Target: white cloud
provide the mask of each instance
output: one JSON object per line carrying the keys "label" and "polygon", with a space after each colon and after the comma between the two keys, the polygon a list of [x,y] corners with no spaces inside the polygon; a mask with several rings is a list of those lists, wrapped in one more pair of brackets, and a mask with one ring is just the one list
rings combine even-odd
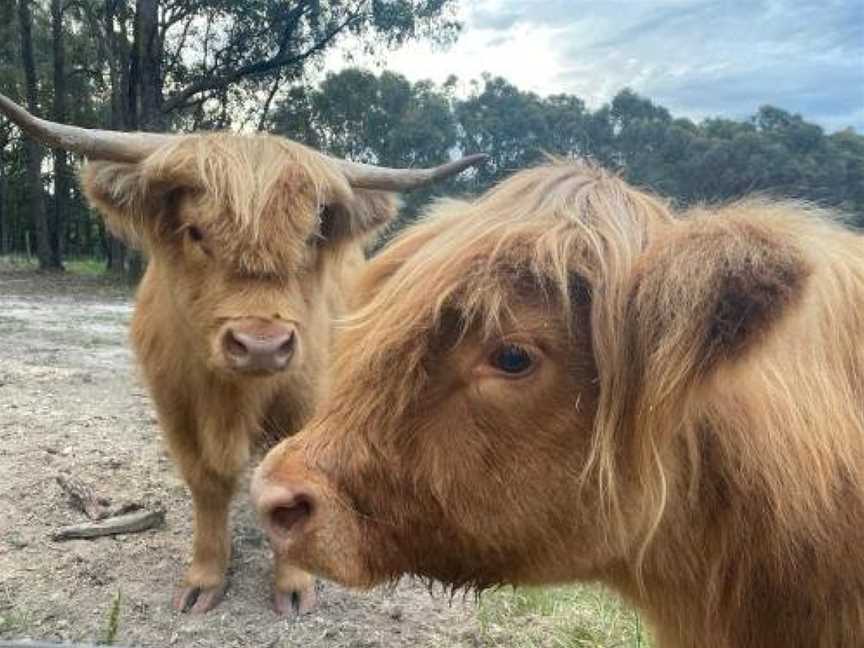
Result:
{"label": "white cloud", "polygon": [[831,129],[853,124],[864,133],[864,2],[857,0],[678,0],[477,0],[463,3],[458,14],[466,27],[458,41],[445,51],[424,43],[413,43],[377,59],[363,54],[349,60],[350,45],[331,53],[324,68],[333,71],[350,64],[391,69],[413,80],[428,79],[441,83],[453,73],[461,78],[460,92],[470,92],[469,81],[487,73],[503,77],[519,87],[542,95],[565,92],[577,95],[596,108],[627,86],[669,108],[674,114],[700,118],[709,114],[739,118],[751,114],[765,102],[796,112]]}
{"label": "white cloud", "polygon": [[[365,67],[382,67],[399,73],[414,81],[428,78],[440,84],[454,73],[460,80],[459,90],[467,94],[471,79],[478,79],[485,73],[504,77],[522,89],[545,94],[553,92],[563,71],[563,62],[557,52],[556,43],[567,34],[567,29],[525,22],[514,24],[503,30],[486,28],[473,23],[471,11],[462,10],[460,17],[466,26],[458,41],[446,50],[426,42],[412,42],[383,58],[353,51],[352,43],[330,52],[325,64],[325,70],[335,71],[349,65],[359,65]],[[485,6],[506,4],[501,0],[485,0],[476,4]]]}

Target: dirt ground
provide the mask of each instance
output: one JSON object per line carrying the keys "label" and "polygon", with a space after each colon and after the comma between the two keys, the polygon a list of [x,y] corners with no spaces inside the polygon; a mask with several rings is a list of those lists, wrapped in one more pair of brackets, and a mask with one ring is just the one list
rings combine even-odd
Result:
{"label": "dirt ground", "polygon": [[[219,607],[204,616],[183,615],[172,610],[169,598],[186,565],[191,537],[190,500],[159,439],[155,416],[143,385],[138,381],[126,337],[132,306],[129,291],[94,278],[56,277],[0,268],[0,639],[30,639],[94,642],[105,638],[114,599],[121,593],[115,643],[122,646],[159,647],[172,646],[269,647],[477,646],[483,644],[475,601],[428,593],[421,584],[404,583],[392,590],[356,594],[327,583],[320,584],[318,609],[297,621],[282,620],[269,610],[270,560],[268,548],[255,524],[244,490],[236,499],[234,510],[234,554],[227,597]],[[143,533],[91,540],[50,541],[51,531],[86,519],[70,503],[55,479],[60,474],[75,475],[118,504],[129,501],[166,507],[166,525]]]}

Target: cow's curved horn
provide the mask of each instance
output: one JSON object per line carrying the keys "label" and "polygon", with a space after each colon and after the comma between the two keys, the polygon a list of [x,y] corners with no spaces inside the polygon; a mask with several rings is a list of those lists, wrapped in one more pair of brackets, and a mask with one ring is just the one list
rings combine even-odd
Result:
{"label": "cow's curved horn", "polygon": [[421,169],[396,169],[376,166],[342,160],[336,160],[351,186],[356,188],[392,191],[409,191],[439,181],[480,163],[489,157],[485,154],[474,154],[433,168]]}
{"label": "cow's curved horn", "polygon": [[35,140],[48,146],[82,154],[94,159],[136,163],[176,136],[152,133],[132,133],[82,128],[53,122],[36,117],[0,93],[0,111],[21,128],[24,132]]}

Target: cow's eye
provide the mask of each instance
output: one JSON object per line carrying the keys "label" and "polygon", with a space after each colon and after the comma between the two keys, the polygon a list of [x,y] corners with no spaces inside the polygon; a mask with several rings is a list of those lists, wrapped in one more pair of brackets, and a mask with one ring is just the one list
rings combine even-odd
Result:
{"label": "cow's eye", "polygon": [[491,356],[489,362],[496,369],[510,376],[520,376],[529,372],[534,364],[530,353],[522,347],[512,344],[507,344],[496,349]]}
{"label": "cow's eye", "polygon": [[334,207],[331,205],[322,205],[319,217],[319,226],[316,238],[317,243],[325,242],[331,240],[335,232],[336,220],[335,222]]}
{"label": "cow's eye", "polygon": [[189,226],[186,230],[188,237],[194,242],[201,242],[204,238],[203,231],[202,233],[201,229],[195,226]]}

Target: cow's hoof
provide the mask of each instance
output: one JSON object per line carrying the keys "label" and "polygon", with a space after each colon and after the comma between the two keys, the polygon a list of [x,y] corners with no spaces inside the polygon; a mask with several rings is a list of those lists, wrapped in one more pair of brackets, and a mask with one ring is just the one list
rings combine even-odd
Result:
{"label": "cow's hoof", "polygon": [[273,607],[276,613],[284,617],[294,617],[306,614],[313,610],[317,604],[317,595],[314,580],[311,584],[303,589],[286,591],[274,590]]}
{"label": "cow's hoof", "polygon": [[188,585],[184,584],[181,588],[175,595],[173,601],[173,607],[180,612],[187,612],[195,614],[199,614],[207,612],[217,606],[223,599],[226,587],[224,583],[211,587],[203,587]]}

